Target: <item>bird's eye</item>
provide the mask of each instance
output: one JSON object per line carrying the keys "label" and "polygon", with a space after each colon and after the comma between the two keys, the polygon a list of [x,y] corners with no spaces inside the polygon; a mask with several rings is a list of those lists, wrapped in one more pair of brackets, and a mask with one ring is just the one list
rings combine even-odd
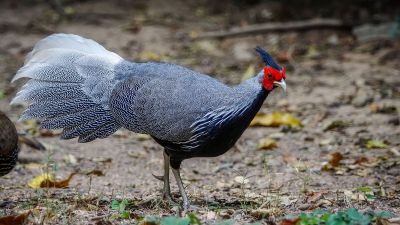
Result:
{"label": "bird's eye", "polygon": [[269,73],[268,75],[268,79],[272,79],[272,74]]}

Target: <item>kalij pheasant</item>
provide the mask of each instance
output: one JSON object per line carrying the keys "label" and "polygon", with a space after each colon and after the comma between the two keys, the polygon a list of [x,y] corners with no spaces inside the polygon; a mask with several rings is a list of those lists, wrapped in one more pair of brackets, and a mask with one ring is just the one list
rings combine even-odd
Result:
{"label": "kalij pheasant", "polygon": [[179,170],[182,160],[194,157],[212,157],[221,155],[230,149],[248,126],[269,93],[276,87],[286,88],[284,69],[278,65],[266,51],[257,46],[256,50],[265,62],[265,68],[250,79],[234,87],[230,87],[207,75],[174,64],[153,62],[137,63],[125,60],[116,54],[107,50],[95,41],[70,34],[54,34],[39,41],[28,55],[23,66],[13,79],[30,78],[11,103],[18,103],[24,101],[30,102],[21,119],[40,118],[42,127],[49,129],[63,129],[62,138],[67,139],[79,137],[78,142],[89,142],[99,138],[105,138],[123,127],[133,132],[149,134],[164,148],[164,176],[158,177],[164,181],[164,198],[171,200],[169,181],[169,168],[171,168],[178,185],[183,201],[183,210],[189,209],[189,202],[182,183]]}

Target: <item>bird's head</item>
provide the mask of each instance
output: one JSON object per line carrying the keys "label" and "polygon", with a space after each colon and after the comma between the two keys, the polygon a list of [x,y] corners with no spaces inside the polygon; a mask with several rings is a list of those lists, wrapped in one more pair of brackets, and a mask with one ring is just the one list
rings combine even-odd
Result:
{"label": "bird's head", "polygon": [[256,47],[256,49],[255,49],[260,56],[263,60],[265,64],[265,68],[264,66],[263,71],[262,81],[260,81],[262,84],[264,89],[268,91],[272,91],[275,87],[279,87],[286,91],[286,85],[285,81],[286,77],[284,68],[280,66],[277,64],[269,53],[260,47]]}

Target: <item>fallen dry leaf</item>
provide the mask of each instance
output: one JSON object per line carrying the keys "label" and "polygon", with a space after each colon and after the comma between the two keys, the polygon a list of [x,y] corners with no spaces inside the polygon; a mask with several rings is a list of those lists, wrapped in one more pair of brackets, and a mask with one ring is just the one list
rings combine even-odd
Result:
{"label": "fallen dry leaf", "polygon": [[28,212],[18,215],[1,217],[0,220],[0,225],[20,225],[24,224],[31,212],[29,210]]}
{"label": "fallen dry leaf", "polygon": [[68,154],[64,156],[64,161],[69,164],[73,165],[77,165],[78,164],[78,160],[75,156],[71,154]]}
{"label": "fallen dry leaf", "polygon": [[271,114],[259,113],[257,114],[250,124],[250,126],[263,126],[274,127],[278,127],[282,125],[286,125],[291,127],[294,128],[299,128],[303,127],[299,119],[288,113],[278,112],[272,112]]}
{"label": "fallen dry leaf", "polygon": [[389,146],[382,141],[378,140],[368,140],[367,144],[366,142],[366,147],[369,149],[382,148],[386,148]]}
{"label": "fallen dry leaf", "polygon": [[100,170],[94,170],[90,171],[83,174],[90,176],[89,175],[101,176],[105,176],[104,172]]}
{"label": "fallen dry leaf", "polygon": [[147,134],[137,134],[137,137],[138,141],[144,141],[152,139],[151,138],[151,136]]}
{"label": "fallen dry leaf", "polygon": [[376,113],[389,114],[393,114],[397,113],[397,108],[394,106],[383,105],[379,105],[375,103],[373,103],[369,105],[371,112]]}
{"label": "fallen dry leaf", "polygon": [[333,170],[340,165],[340,161],[345,158],[343,156],[340,152],[334,152],[331,154],[331,158],[328,162],[328,163],[323,166],[322,170],[326,171],[330,171]]}
{"label": "fallen dry leaf", "polygon": [[319,192],[312,192],[307,195],[307,202],[310,203],[315,203],[319,200],[326,194],[329,192],[326,191],[323,191]]}
{"label": "fallen dry leaf", "polygon": [[241,78],[241,82],[242,81],[246,80],[254,76],[255,72],[255,66],[253,64],[249,65],[249,66],[244,73]]}
{"label": "fallen dry leaf", "polygon": [[39,124],[37,120],[35,119],[30,119],[28,120],[24,120],[23,123],[23,127],[26,132],[34,136],[38,134],[39,132]]}
{"label": "fallen dry leaf", "polygon": [[91,159],[93,162],[100,163],[110,163],[112,162],[112,158],[99,157],[95,157]]}
{"label": "fallen dry leaf", "polygon": [[367,199],[364,193],[355,192],[357,193],[355,193],[349,190],[344,190],[343,193],[348,199],[360,201],[365,201]]}
{"label": "fallen dry leaf", "polygon": [[281,225],[296,225],[297,223],[298,221],[299,223],[300,218],[295,218],[293,219],[283,219],[280,224]]}
{"label": "fallen dry leaf", "polygon": [[30,188],[36,189],[41,188],[65,188],[69,186],[69,183],[73,176],[77,174],[76,171],[68,176],[68,178],[60,181],[55,181],[54,177],[51,175],[47,173],[44,173],[36,177],[27,183]]}
{"label": "fallen dry leaf", "polygon": [[269,209],[263,208],[262,208],[250,210],[250,215],[254,217],[259,220],[261,220],[269,217],[274,215],[278,215],[282,213],[282,209],[273,207],[274,208],[267,208]]}
{"label": "fallen dry leaf", "polygon": [[144,51],[140,53],[140,59],[146,61],[160,61],[162,57],[161,56],[161,55],[154,52],[148,51]]}
{"label": "fallen dry leaf", "polygon": [[29,164],[24,164],[24,168],[29,170],[33,170],[42,168],[43,166],[43,164],[35,163],[27,163]]}
{"label": "fallen dry leaf", "polygon": [[234,179],[234,181],[240,184],[246,184],[250,181],[248,179],[242,176],[236,176]]}
{"label": "fallen dry leaf", "polygon": [[323,131],[326,132],[324,131],[334,130],[338,130],[342,129],[351,125],[351,122],[347,121],[339,120],[335,120],[330,122],[325,125]]}
{"label": "fallen dry leaf", "polygon": [[361,164],[368,163],[369,162],[368,158],[364,157],[366,156],[362,156],[358,158],[354,161],[354,164]]}
{"label": "fallen dry leaf", "polygon": [[338,167],[340,165],[340,161],[344,158],[342,154],[339,152],[335,152],[331,154],[331,158],[329,162],[329,164],[330,164],[334,167]]}
{"label": "fallen dry leaf", "polygon": [[257,149],[262,150],[271,150],[277,147],[277,144],[275,140],[271,138],[267,137],[262,139],[258,142]]}

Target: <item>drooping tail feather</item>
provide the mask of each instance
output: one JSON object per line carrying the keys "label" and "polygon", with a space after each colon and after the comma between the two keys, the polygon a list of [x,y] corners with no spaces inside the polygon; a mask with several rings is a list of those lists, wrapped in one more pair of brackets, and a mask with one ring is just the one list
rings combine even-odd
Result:
{"label": "drooping tail feather", "polygon": [[42,128],[57,129],[63,128],[62,138],[70,138],[79,137],[79,142],[88,142],[98,138],[103,138],[109,136],[122,126],[115,119],[109,109],[108,102],[112,91],[117,82],[114,69],[115,65],[124,60],[116,54],[107,50],[94,41],[70,34],[54,34],[38,42],[26,58],[24,66],[18,71],[13,81],[23,78],[30,79],[22,88],[13,100],[12,104],[29,100],[30,104],[20,119],[38,118],[42,120]]}

